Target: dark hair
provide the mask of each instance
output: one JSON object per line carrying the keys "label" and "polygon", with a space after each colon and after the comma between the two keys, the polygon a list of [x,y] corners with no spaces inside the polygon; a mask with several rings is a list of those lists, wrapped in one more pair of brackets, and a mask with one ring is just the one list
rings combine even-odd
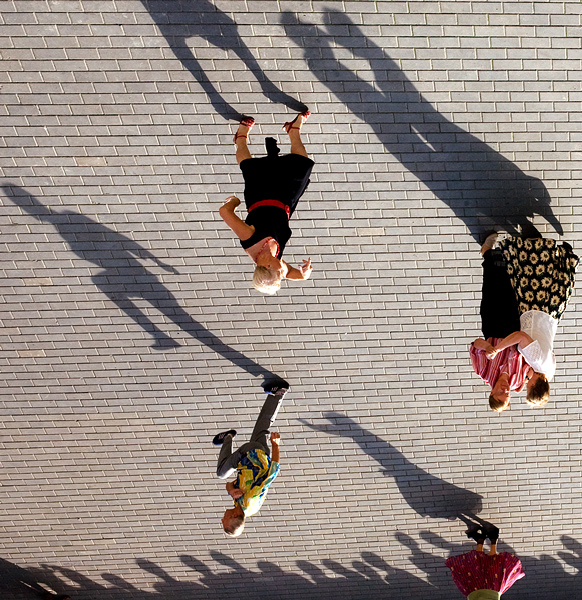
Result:
{"label": "dark hair", "polygon": [[544,405],[549,401],[550,391],[549,383],[545,375],[540,373],[530,389],[528,391],[526,399],[528,403],[538,406]]}

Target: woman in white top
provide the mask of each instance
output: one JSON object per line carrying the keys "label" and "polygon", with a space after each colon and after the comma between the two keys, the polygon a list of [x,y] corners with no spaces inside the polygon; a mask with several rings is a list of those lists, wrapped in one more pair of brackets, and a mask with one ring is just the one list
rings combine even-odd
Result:
{"label": "woman in white top", "polygon": [[527,383],[527,399],[531,404],[544,405],[549,399],[549,382],[554,376],[556,365],[553,345],[558,323],[566,307],[574,286],[576,268],[580,260],[573,252],[572,247],[568,243],[557,244],[555,240],[547,238],[537,238],[525,239],[518,237],[511,237],[500,242],[499,247],[504,253],[510,278],[517,297],[520,316],[520,330],[511,334],[495,346],[488,355],[491,359],[500,351],[512,345],[517,344],[518,349],[534,372]]}

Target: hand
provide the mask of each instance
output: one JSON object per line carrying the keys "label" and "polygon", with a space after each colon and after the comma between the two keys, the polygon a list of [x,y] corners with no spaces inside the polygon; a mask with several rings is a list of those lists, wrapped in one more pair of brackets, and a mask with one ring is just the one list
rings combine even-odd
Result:
{"label": "hand", "polygon": [[311,260],[309,257],[308,259],[304,259],[302,264],[299,267],[304,279],[308,279],[310,276],[312,271]]}
{"label": "hand", "polygon": [[233,210],[241,204],[241,200],[238,197],[234,196],[231,196],[227,197],[224,203],[225,204],[230,204],[231,207],[232,205]]}
{"label": "hand", "polygon": [[500,351],[490,346],[485,352],[487,359],[492,360]]}
{"label": "hand", "polygon": [[226,489],[229,495],[234,499],[236,499],[241,497],[245,494],[240,489],[235,487],[235,482],[227,482],[226,485]]}
{"label": "hand", "polygon": [[280,434],[277,432],[272,432],[270,438],[272,444],[278,446],[280,443]]}

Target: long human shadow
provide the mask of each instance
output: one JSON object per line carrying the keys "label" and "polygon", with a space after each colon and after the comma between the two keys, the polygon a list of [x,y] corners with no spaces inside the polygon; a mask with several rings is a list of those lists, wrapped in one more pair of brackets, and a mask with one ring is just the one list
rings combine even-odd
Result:
{"label": "long human shadow", "polygon": [[[305,105],[282,91],[271,82],[238,32],[238,27],[234,20],[208,0],[199,0],[184,2],[174,2],[150,0],[141,0],[155,22],[176,57],[194,76],[206,93],[214,109],[226,119],[240,120],[244,117],[227,102],[208,77],[188,43],[189,38],[200,37],[220,49],[233,51],[243,63],[246,70],[250,71],[257,80],[265,97],[274,102],[280,103],[297,112],[301,112],[307,109]],[[235,79],[237,71],[233,70]]]}
{"label": "long human shadow", "polygon": [[2,558],[0,558],[0,597],[5,598],[13,598],[20,597],[33,599],[34,598],[41,598],[48,592],[64,589],[61,581],[50,572],[43,569],[24,568]]}
{"label": "long human shadow", "polygon": [[[101,573],[102,582],[95,581],[73,569],[52,564],[23,568],[0,558],[0,590],[2,597],[17,600],[35,600],[47,586],[60,593],[70,594],[73,599],[104,597],[113,600],[214,600],[226,597],[258,598],[286,600],[318,600],[322,598],[339,597],[354,600],[376,597],[391,600],[401,599],[404,594],[434,600],[445,600],[458,595],[440,551],[438,557],[426,550],[432,546],[446,550],[450,556],[469,551],[473,544],[468,541],[450,542],[432,531],[421,531],[420,536],[426,547],[405,533],[396,533],[397,540],[409,549],[411,562],[426,574],[426,579],[390,565],[386,559],[368,550],[348,561],[322,560],[323,568],[310,561],[297,560],[298,570],[285,570],[271,561],[257,561],[257,570],[245,567],[234,558],[221,552],[210,551],[211,559],[205,562],[198,557],[186,554],[179,557],[184,566],[192,571],[192,581],[181,570],[179,580],[159,564],[145,558],[136,559],[137,567],[157,578],[145,592],[116,573]],[[559,552],[560,559],[577,571],[569,574],[557,559],[547,555],[535,556],[519,554],[527,576],[504,594],[504,600],[571,600],[582,582],[582,543],[565,534],[561,539],[568,552]],[[513,548],[505,543],[502,532],[499,550],[514,553]]]}
{"label": "long human shadow", "polygon": [[160,565],[147,559],[137,559],[138,566],[159,579],[152,584],[153,591],[143,592],[120,576],[103,572],[100,577],[110,585],[104,585],[93,581],[72,569],[51,565],[42,565],[48,575],[57,575],[73,583],[68,592],[73,596],[73,591],[78,590],[84,597],[89,591],[94,598],[101,594],[111,600],[145,599],[150,600],[215,600],[219,597],[256,598],[287,600],[318,600],[335,596],[356,600],[378,597],[394,600],[401,598],[403,592],[412,592],[421,597],[436,597],[427,593],[439,590],[422,579],[404,570],[393,567],[377,555],[363,552],[362,559],[353,560],[349,567],[333,560],[324,561],[324,566],[334,573],[329,573],[310,561],[296,561],[300,571],[286,571],[271,561],[263,560],[257,561],[257,570],[245,567],[234,558],[221,552],[211,551],[212,563],[207,564],[197,557],[185,554],[180,557],[182,563],[196,573],[195,582],[176,578]]}
{"label": "long human shadow", "polygon": [[[327,14],[328,24],[322,27],[304,22],[291,12],[282,13],[282,22],[288,36],[303,50],[305,59],[312,72],[351,112],[369,125],[388,151],[421,181],[463,221],[476,240],[481,240],[483,233],[492,229],[502,229],[511,233],[519,232],[535,235],[536,231],[529,219],[536,214],[542,215],[560,235],[564,231],[550,208],[551,199],[543,181],[526,174],[517,166],[485,143],[448,120],[427,101],[387,52],[363,34],[347,14],[331,9]],[[348,50],[352,59],[368,61],[375,81],[366,81],[337,59],[333,49],[339,45]]]}
{"label": "long human shadow", "polygon": [[262,376],[265,382],[279,378],[277,376],[240,352],[222,342],[218,337],[189,315],[180,305],[175,297],[163,284],[157,276],[141,264],[138,259],[148,260],[168,272],[177,274],[176,268],[164,263],[148,250],[130,238],[107,227],[78,212],[67,210],[57,211],[43,204],[24,189],[14,185],[5,185],[0,188],[8,199],[38,221],[52,225],[78,257],[94,264],[104,270],[91,277],[93,283],[121,310],[154,338],[154,349],[162,350],[181,345],[169,335],[161,330],[132,300],[140,297],[191,336],[253,376]]}
{"label": "long human shadow", "polygon": [[382,468],[381,472],[385,475],[393,478],[407,504],[421,516],[450,520],[458,518],[462,520],[473,519],[482,509],[482,496],[474,492],[466,490],[433,475],[413,464],[404,455],[388,442],[383,440],[371,432],[365,429],[354,420],[340,413],[328,412],[323,415],[330,421],[330,425],[315,425],[303,419],[299,419],[305,425],[318,432],[350,438],[367,454],[376,460]]}

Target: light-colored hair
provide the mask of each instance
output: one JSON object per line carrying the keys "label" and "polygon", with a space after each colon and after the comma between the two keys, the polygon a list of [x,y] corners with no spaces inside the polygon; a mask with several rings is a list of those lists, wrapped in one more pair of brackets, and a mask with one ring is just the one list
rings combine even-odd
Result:
{"label": "light-colored hair", "polygon": [[245,523],[245,514],[236,516],[230,518],[228,522],[224,527],[224,531],[227,536],[232,537],[237,537],[243,532]]}
{"label": "light-colored hair", "polygon": [[498,399],[492,394],[490,394],[489,399],[489,404],[491,409],[497,412],[501,412],[508,408],[510,403]]}
{"label": "light-colored hair", "polygon": [[256,266],[253,278],[253,288],[260,292],[271,295],[275,294],[280,288],[281,284],[281,280],[277,278],[276,274],[271,271],[266,267],[260,266]]}
{"label": "light-colored hair", "polygon": [[543,406],[548,402],[550,395],[550,388],[548,380],[544,374],[538,374],[537,380],[532,385],[531,389],[529,389],[525,400],[530,404],[537,406]]}

